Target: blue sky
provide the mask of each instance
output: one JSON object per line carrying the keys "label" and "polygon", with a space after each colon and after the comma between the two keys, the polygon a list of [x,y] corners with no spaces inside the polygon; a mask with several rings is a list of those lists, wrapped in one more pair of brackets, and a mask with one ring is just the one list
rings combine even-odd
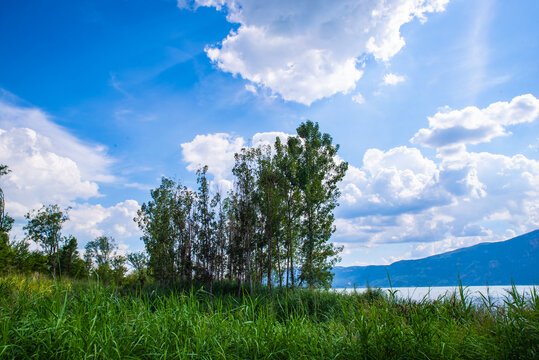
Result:
{"label": "blue sky", "polygon": [[339,156],[352,165],[343,185],[333,241],[345,246],[342,265],[390,263],[395,260],[421,257],[480,242],[500,240],[539,228],[539,74],[538,1],[513,2],[489,0],[294,1],[207,0],[183,1],[57,1],[0,3],[0,163],[8,164],[14,172],[1,179],[9,213],[18,220],[14,234],[21,239],[25,212],[42,204],[55,203],[72,207],[66,231],[77,235],[81,246],[100,234],[115,236],[125,252],[143,248],[133,216],[163,175],[176,177],[194,187],[194,170],[201,162],[209,164],[214,188],[230,186],[233,153],[243,146],[273,139],[279,133],[291,135],[304,119],[314,120],[341,145]]}

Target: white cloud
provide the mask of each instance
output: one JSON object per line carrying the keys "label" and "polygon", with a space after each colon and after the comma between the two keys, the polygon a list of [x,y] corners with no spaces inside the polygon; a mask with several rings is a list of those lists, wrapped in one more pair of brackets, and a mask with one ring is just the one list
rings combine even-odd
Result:
{"label": "white cloud", "polygon": [[0,133],[0,162],[8,165],[12,171],[9,175],[2,179],[2,185],[6,198],[7,209],[13,216],[21,217],[32,208],[40,207],[44,203],[54,203],[67,204],[74,199],[87,199],[99,195],[97,183],[83,178],[79,164],[69,157],[59,155],[53,151],[54,147],[54,141],[48,137],[43,136],[28,128],[13,128]]}
{"label": "white cloud", "polygon": [[385,152],[377,149],[368,149],[363,158],[363,165],[360,169],[349,165],[349,170],[341,186],[342,194],[342,211],[349,216],[355,216],[371,214],[396,214],[408,212],[417,212],[430,207],[450,202],[450,195],[438,185],[439,170],[434,162],[424,157],[418,149],[401,146]]}
{"label": "white cloud", "polygon": [[429,128],[420,129],[411,140],[411,142],[434,148],[450,148],[460,145],[475,144],[487,142],[496,137],[510,135],[505,127],[521,123],[534,121],[539,115],[539,100],[530,94],[514,97],[510,102],[496,102],[483,109],[472,106],[457,110],[439,112],[428,118]]}
{"label": "white cloud", "polygon": [[[403,152],[397,148],[384,153],[376,151],[375,158],[385,160],[366,160],[375,166],[367,165],[360,169],[352,167],[343,184],[340,217],[336,222],[337,228],[336,239],[340,241],[362,242],[366,245],[389,243],[437,243],[434,247],[429,245],[430,253],[446,251],[464,244],[468,246],[485,241],[503,240],[509,230],[518,235],[539,228],[539,161],[527,158],[522,155],[509,156],[487,153],[461,153],[461,168],[457,169],[454,159],[449,165],[443,161],[435,165],[431,160],[417,156],[415,161],[386,155],[392,152]],[[426,163],[422,168],[412,165]]]}
{"label": "white cloud", "polygon": [[140,233],[136,224],[133,220],[139,207],[136,200],[127,200],[108,207],[77,202],[102,196],[99,192],[98,183],[118,180],[109,172],[113,161],[106,155],[104,147],[85,143],[51,121],[49,116],[39,109],[18,106],[0,100],[0,163],[7,164],[12,171],[1,179],[1,185],[6,197],[6,209],[17,221],[11,235],[16,239],[24,238],[23,217],[29,210],[39,208],[44,204],[57,203],[63,208],[70,206],[69,216],[70,220],[64,225],[63,234],[74,234],[79,240],[79,246],[83,246],[86,241],[100,235],[106,235],[121,239],[138,237]]}
{"label": "white cloud", "polygon": [[137,211],[141,208],[136,200],[127,200],[110,207],[105,207],[99,204],[98,205],[82,204],[74,206],[69,213],[70,220],[65,227],[65,232],[73,234],[80,240],[85,240],[92,239],[99,236],[111,236],[117,239],[123,239],[135,236],[140,236],[140,231],[133,219],[137,216]]}
{"label": "white cloud", "polygon": [[389,73],[384,76],[384,84],[387,85],[395,85],[399,83],[404,82],[405,80],[404,76],[396,75],[398,74]]}
{"label": "white cloud", "polygon": [[0,129],[9,130],[17,128],[29,128],[42,138],[39,141],[40,151],[51,152],[61,157],[68,158],[75,162],[81,174],[82,178],[89,181],[106,182],[112,182],[117,180],[111,173],[110,169],[113,164],[113,159],[106,155],[106,147],[99,145],[86,143],[77,138],[58,125],[51,121],[50,116],[39,109],[35,108],[17,106],[6,102],[0,98]]}
{"label": "white cloud", "polygon": [[400,27],[416,18],[425,21],[427,13],[443,11],[449,0],[390,0],[382,2],[373,0],[356,1],[350,0],[326,1],[288,0],[268,1],[264,2],[249,0],[196,0],[191,2],[180,0],[178,6],[186,9],[193,2],[193,7],[207,6],[226,11],[228,22],[240,24],[236,31],[232,31],[218,46],[210,46],[206,48],[207,55],[221,70],[239,75],[257,84],[268,88],[281,95],[283,99],[308,105],[319,99],[339,93],[347,93],[353,89],[364,72],[358,68],[358,59],[371,54],[378,60],[387,61],[406,44],[400,33]]}
{"label": "white cloud", "polygon": [[251,92],[251,93],[256,95],[258,92],[256,86],[252,84],[246,84],[245,87],[246,91]]}
{"label": "white cloud", "polygon": [[233,137],[232,135],[224,133],[215,133],[217,134],[198,135],[190,142],[181,144],[183,158],[187,165],[188,171],[194,171],[207,164],[209,173],[214,175],[216,180],[220,180],[225,179],[230,176],[234,163],[234,154],[240,152],[242,148],[246,146],[245,141],[242,137]]}
{"label": "white cloud", "polygon": [[[342,193],[341,207],[338,213],[336,240],[343,242],[357,242],[372,248],[386,243],[415,245],[410,257],[421,257],[487,241],[498,241],[539,228],[539,161],[520,154],[510,156],[485,152],[468,152],[465,145],[471,142],[462,140],[450,143],[443,142],[435,160],[429,159],[417,149],[398,147],[385,151],[370,149],[365,153],[362,168],[351,167],[341,187]],[[471,127],[487,125],[493,128],[500,125],[505,132],[505,126],[534,120],[538,117],[537,101],[531,94],[514,98],[510,103],[503,102],[495,103],[482,110],[476,108],[437,114],[428,120],[432,129],[444,129],[464,125]],[[472,111],[476,116],[466,117],[461,114]]]}
{"label": "white cloud", "polygon": [[353,101],[359,104],[361,104],[365,103],[365,100],[362,94],[358,92],[352,97],[352,99]]}
{"label": "white cloud", "polygon": [[13,217],[20,218],[32,208],[39,208],[42,204],[57,203],[64,207],[70,205],[77,199],[85,200],[99,195],[98,182],[110,182],[116,180],[109,170],[113,162],[106,154],[103,146],[84,143],[50,120],[47,114],[36,108],[18,106],[0,99],[0,163],[7,164],[12,172],[2,178],[2,185],[6,198],[6,209]]}
{"label": "white cloud", "polygon": [[287,134],[282,132],[264,132],[260,133],[253,135],[251,143],[252,143],[252,147],[258,147],[264,145],[269,145],[273,147],[277,137],[281,138],[280,139],[282,144],[285,144],[290,136],[292,136],[291,134]]}

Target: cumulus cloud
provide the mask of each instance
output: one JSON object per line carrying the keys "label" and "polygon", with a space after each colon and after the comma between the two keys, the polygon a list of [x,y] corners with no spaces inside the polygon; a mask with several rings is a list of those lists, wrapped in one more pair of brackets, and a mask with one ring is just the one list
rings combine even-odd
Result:
{"label": "cumulus cloud", "polygon": [[85,179],[90,181],[105,182],[113,182],[117,180],[112,174],[110,169],[113,164],[113,159],[107,156],[105,146],[86,143],[77,138],[61,127],[53,122],[49,115],[37,108],[29,107],[21,107],[5,101],[0,97],[0,129],[7,130],[11,130],[17,128],[28,128],[41,137],[40,146],[42,151],[51,152],[61,157],[68,158],[78,165],[81,176]]}
{"label": "cumulus cloud", "polygon": [[280,138],[281,143],[286,143],[289,137],[293,135],[281,132],[263,132],[261,133],[257,133],[253,136],[251,141],[252,147],[257,147],[265,145],[273,146],[276,140],[276,138]]}
{"label": "cumulus cloud", "polygon": [[399,83],[404,82],[405,80],[404,76],[396,75],[398,74],[389,73],[384,76],[384,84],[387,85],[395,85]]}
{"label": "cumulus cloud", "polygon": [[[528,158],[521,154],[508,155],[485,152],[471,152],[466,149],[467,141],[443,142],[434,160],[429,159],[418,149],[399,147],[384,151],[369,148],[364,156],[361,168],[351,166],[341,187],[342,194],[341,207],[338,214],[336,240],[343,243],[357,242],[370,247],[382,244],[415,244],[409,257],[422,257],[464,246],[470,246],[480,242],[501,240],[539,228],[539,161]],[[514,98],[511,102],[497,102],[481,110],[476,108],[440,113],[429,119],[430,129],[422,130],[445,129],[462,125],[473,127],[487,125],[493,128],[500,125],[505,132],[505,126],[533,121],[538,117],[537,101],[531,94]],[[469,111],[475,114],[468,123],[460,115]],[[441,114],[453,114],[444,118]]]}
{"label": "cumulus cloud", "polygon": [[281,95],[283,99],[308,105],[319,99],[339,93],[347,93],[354,89],[363,72],[358,65],[358,59],[370,55],[381,61],[387,61],[406,44],[400,33],[401,26],[417,18],[425,22],[427,13],[443,11],[449,0],[391,0],[382,2],[373,0],[356,1],[352,0],[325,1],[285,0],[263,2],[250,0],[180,0],[177,5],[181,8],[205,6],[227,11],[227,21],[240,25],[216,46],[208,46],[205,53],[223,71],[238,74],[242,77]]}
{"label": "cumulus cloud", "polygon": [[348,217],[372,214],[378,214],[383,215],[410,212],[417,212],[430,207],[447,203],[451,199],[449,195],[439,184],[439,169],[433,161],[424,157],[418,149],[403,146],[391,149],[386,152],[376,149],[368,149],[363,158],[363,165],[360,169],[351,165],[341,186],[342,192],[342,207],[341,214]]}
{"label": "cumulus cloud", "polygon": [[102,196],[99,192],[99,183],[116,181],[110,170],[113,160],[106,155],[106,149],[102,146],[85,143],[51,121],[50,117],[38,108],[23,107],[0,100],[0,163],[7,164],[12,171],[1,179],[1,185],[6,197],[6,208],[9,214],[18,220],[11,234],[13,238],[19,239],[24,237],[22,218],[29,210],[39,208],[44,204],[57,203],[63,208],[70,206],[69,216],[70,220],[64,225],[63,234],[74,234],[79,240],[79,245],[83,246],[86,241],[101,235],[106,235],[121,239],[136,238],[141,234],[133,220],[140,205],[134,200],[127,200],[108,207],[79,202]]}
{"label": "cumulus cloud", "polygon": [[134,220],[140,207],[137,201],[133,200],[126,200],[109,207],[105,207],[99,204],[96,205],[86,204],[75,205],[69,213],[70,221],[66,224],[65,231],[75,235],[79,240],[90,239],[100,236],[111,236],[117,239],[123,239],[135,236],[140,236],[140,231]]}
{"label": "cumulus cloud", "polygon": [[79,164],[69,157],[59,155],[53,151],[54,146],[52,139],[41,135],[28,128],[12,128],[8,130],[0,130],[0,162],[8,165],[12,172],[3,179],[3,189],[7,198],[7,209],[13,216],[22,217],[29,209],[39,207],[43,203],[55,203],[66,204],[75,199],[87,199],[98,195],[98,184],[83,178]]}
{"label": "cumulus cloud", "polygon": [[110,182],[116,180],[109,170],[113,162],[106,154],[103,146],[84,143],[59,126],[53,123],[48,115],[39,109],[19,106],[0,98],[0,163],[7,164],[13,172],[2,178],[2,187],[6,195],[6,208],[12,216],[21,217],[32,208],[39,208],[41,204],[58,203],[63,206],[71,205],[77,199],[85,200],[93,197],[100,196],[98,182]]}
{"label": "cumulus cloud", "polygon": [[472,106],[459,110],[449,110],[436,113],[433,117],[428,117],[429,128],[420,129],[411,140],[411,142],[434,148],[449,148],[461,145],[476,144],[487,142],[496,137],[510,135],[506,127],[517,124],[534,121],[539,115],[539,100],[530,94],[514,97],[510,102],[496,102],[483,109]]}
{"label": "cumulus cloud", "polygon": [[213,174],[216,179],[224,179],[228,177],[234,165],[234,154],[240,152],[245,145],[245,140],[241,137],[235,137],[229,134],[223,133],[215,133],[217,134],[198,135],[190,142],[181,144],[183,159],[187,164],[188,171],[194,171],[207,164],[209,173]]}

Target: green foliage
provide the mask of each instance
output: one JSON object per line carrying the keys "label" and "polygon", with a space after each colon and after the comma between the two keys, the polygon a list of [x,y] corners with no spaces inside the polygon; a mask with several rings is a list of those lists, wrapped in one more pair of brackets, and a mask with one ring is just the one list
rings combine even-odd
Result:
{"label": "green foliage", "polygon": [[127,260],[124,256],[118,255],[116,254],[118,246],[115,240],[111,237],[104,236],[100,236],[86,244],[85,250],[86,268],[88,267],[90,274],[106,284],[112,282],[119,284],[122,282],[123,278],[127,271],[125,264]]}
{"label": "green foliage", "polygon": [[0,274],[6,273],[11,266],[12,259],[14,255],[14,252],[9,242],[9,238],[8,233],[0,232]]}
{"label": "green foliage", "polygon": [[278,137],[274,145],[243,149],[235,155],[235,163],[232,170],[234,177],[234,188],[224,200],[220,193],[211,194],[208,167],[204,166],[197,170],[197,193],[193,192],[170,179],[163,178],[159,187],[151,191],[151,201],[142,205],[135,220],[143,232],[143,239],[148,255],[148,274],[165,286],[180,282],[201,281],[211,290],[214,279],[236,280],[238,293],[243,289],[243,283],[247,283],[251,293],[257,284],[267,283],[270,288],[278,281],[279,286],[293,287],[298,283],[297,272],[301,274],[299,283],[310,286],[330,286],[333,276],[330,270],[339,259],[338,255],[341,250],[328,241],[335,230],[333,213],[339,196],[338,184],[344,177],[348,164],[337,160],[338,145],[333,145],[331,136],[319,132],[318,124],[308,121],[297,128],[298,136],[291,136],[284,145]]}
{"label": "green foliage", "polygon": [[27,233],[27,239],[32,241],[41,246],[47,258],[50,270],[54,275],[58,274],[59,256],[59,249],[62,238],[61,231],[63,224],[69,219],[67,215],[68,209],[62,211],[58,205],[53,205],[43,206],[40,210],[28,212],[25,216],[28,222],[24,229]]}
{"label": "green foliage", "polygon": [[147,255],[143,252],[134,252],[128,254],[126,259],[133,268],[136,276],[137,276],[140,287],[143,287],[146,280],[146,267],[148,260]]}
{"label": "green foliage", "polygon": [[[8,266],[7,262],[9,258],[9,237],[8,235],[12,228],[14,221],[5,211],[5,203],[4,194],[2,188],[0,188],[0,260],[4,260],[0,265],[0,272],[4,271]],[[6,175],[11,171],[7,165],[0,164],[0,177]]]}
{"label": "green foliage", "polygon": [[490,308],[477,304],[468,309],[461,306],[460,293],[433,301],[413,301],[386,295],[379,290],[348,294],[306,289],[278,289],[258,288],[251,297],[246,293],[240,298],[225,294],[235,290],[226,284],[215,286],[214,296],[203,290],[163,293],[152,287],[124,293],[122,288],[102,286],[94,283],[68,282],[53,282],[44,278],[5,277],[0,279],[0,359],[44,358],[65,359],[186,359],[195,358],[218,359],[535,359],[539,353],[539,337],[538,298],[535,292],[523,299],[520,294],[509,294],[504,305]]}
{"label": "green foliage", "polygon": [[11,171],[7,165],[1,164],[0,165],[0,177],[6,175],[10,172],[11,172]]}
{"label": "green foliage", "polygon": [[142,239],[148,254],[148,266],[150,274],[164,285],[176,282],[178,278],[190,280],[192,275],[192,254],[195,237],[195,226],[192,212],[195,200],[194,195],[187,187],[183,187],[173,180],[163,177],[159,188],[152,190],[151,195],[152,200],[142,205],[135,220],[143,233]]}
{"label": "green foliage", "polygon": [[297,172],[298,185],[302,193],[303,207],[302,235],[304,239],[302,250],[302,254],[305,260],[301,270],[301,280],[306,281],[310,288],[316,285],[330,286],[332,278],[331,269],[338,260],[337,255],[343,248],[336,248],[329,240],[335,229],[333,225],[334,217],[332,212],[338,204],[339,190],[337,186],[344,176],[348,167],[346,162],[337,162],[336,157],[339,146],[333,145],[331,135],[320,133],[318,124],[308,121],[298,127],[297,132],[301,140],[302,150],[299,156],[300,165]]}
{"label": "green foliage", "polygon": [[5,215],[0,219],[0,234],[3,234],[8,235],[12,228],[14,221],[14,219],[7,214],[3,214]]}
{"label": "green foliage", "polygon": [[59,252],[59,257],[60,269],[62,276],[67,276],[71,278],[86,278],[88,274],[84,262],[80,257],[77,249],[78,245],[77,239],[73,236],[69,236],[64,240],[64,244]]}

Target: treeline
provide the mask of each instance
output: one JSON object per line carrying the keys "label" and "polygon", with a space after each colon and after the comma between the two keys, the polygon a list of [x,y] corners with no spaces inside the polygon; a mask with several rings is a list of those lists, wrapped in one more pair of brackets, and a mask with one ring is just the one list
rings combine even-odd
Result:
{"label": "treeline", "polygon": [[[20,269],[31,266],[33,272],[45,269],[53,274],[67,274],[71,276],[92,276],[119,281],[125,276],[128,261],[142,285],[147,274],[163,285],[197,282],[206,284],[211,292],[213,281],[238,281],[238,290],[247,285],[252,291],[254,284],[266,284],[270,286],[330,286],[332,278],[331,269],[338,260],[341,249],[329,241],[335,229],[333,211],[338,204],[339,190],[337,185],[344,177],[348,164],[337,158],[338,145],[333,145],[331,136],[320,132],[318,124],[308,121],[297,127],[297,135],[289,137],[284,141],[277,137],[274,144],[251,148],[245,148],[235,155],[233,189],[224,194],[219,191],[212,191],[213,186],[208,178],[208,166],[202,166],[197,172],[197,189],[191,189],[178,181],[163,177],[159,187],[151,191],[151,200],[142,205],[135,220],[142,231],[146,252],[122,256],[116,255],[117,246],[112,238],[103,236],[87,243],[83,259],[77,251],[77,241],[73,236],[63,237],[60,232],[63,224],[68,218],[68,209],[62,211],[55,204],[27,214],[26,240],[10,243],[7,236],[13,220],[4,215],[1,225],[0,257],[12,259],[7,266]],[[28,240],[40,245],[41,251],[28,252]]]}

